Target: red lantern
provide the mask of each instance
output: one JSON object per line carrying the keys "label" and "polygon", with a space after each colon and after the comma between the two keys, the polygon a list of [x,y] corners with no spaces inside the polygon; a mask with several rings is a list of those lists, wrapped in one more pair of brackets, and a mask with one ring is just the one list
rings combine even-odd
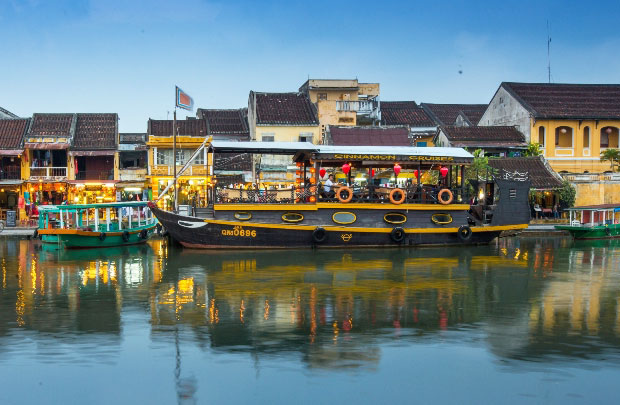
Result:
{"label": "red lantern", "polygon": [[446,167],[441,167],[440,172],[442,177],[446,177],[448,173],[449,169]]}
{"label": "red lantern", "polygon": [[345,163],[344,165],[343,163],[342,170],[345,175],[348,174],[351,168],[351,166],[347,163]]}
{"label": "red lantern", "polygon": [[371,169],[371,176],[374,177],[375,173],[375,169]]}
{"label": "red lantern", "polygon": [[326,170],[323,168],[322,167],[319,171],[320,176],[322,179],[325,175],[326,174]]}
{"label": "red lantern", "polygon": [[396,176],[398,176],[401,170],[401,167],[397,162],[394,166],[394,172]]}
{"label": "red lantern", "polygon": [[418,176],[418,171],[417,169],[413,171],[414,177],[417,178]]}

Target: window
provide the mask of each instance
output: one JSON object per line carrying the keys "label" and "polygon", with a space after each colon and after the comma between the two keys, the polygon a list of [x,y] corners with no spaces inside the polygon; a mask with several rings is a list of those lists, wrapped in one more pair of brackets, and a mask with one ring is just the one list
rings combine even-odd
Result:
{"label": "window", "polygon": [[416,141],[415,144],[418,147],[427,147],[427,142],[425,141]]}
{"label": "window", "polygon": [[172,149],[159,149],[157,150],[156,159],[156,164],[159,165],[171,165],[172,163]]}
{"label": "window", "polygon": [[264,142],[274,142],[275,134],[276,133],[262,133],[261,136],[261,141]]}
{"label": "window", "polygon": [[590,146],[590,129],[587,125],[585,128],[584,126],[583,139],[583,147],[585,148],[589,148]]}
{"label": "window", "polygon": [[443,225],[452,223],[453,220],[450,214],[446,213],[437,213],[432,215],[431,220],[432,222],[436,224]]}
{"label": "window", "polygon": [[327,100],[327,93],[318,93],[317,97],[319,101],[320,100]]}
{"label": "window", "polygon": [[288,212],[282,215],[282,220],[285,222],[294,223],[301,222],[304,218],[303,214],[292,212]]}
{"label": "window", "polygon": [[600,148],[618,148],[618,132],[619,134],[618,128],[608,126],[601,129],[600,136]]}
{"label": "window", "polygon": [[337,212],[332,215],[332,218],[333,222],[340,224],[350,224],[356,221],[356,215],[352,213],[348,212]]}
{"label": "window", "polygon": [[300,132],[299,137],[299,141],[302,142],[307,142],[312,143],[313,141],[313,133],[311,132]]}
{"label": "window", "polygon": [[400,224],[404,223],[408,220],[407,219],[406,215],[399,213],[388,213],[384,215],[384,221],[391,224]]}
{"label": "window", "polygon": [[252,218],[252,214],[249,212],[235,212],[234,217],[239,220],[244,221],[250,220]]}
{"label": "window", "polygon": [[541,147],[544,147],[545,145],[545,128],[541,126],[538,131],[538,142]]}
{"label": "window", "polygon": [[573,132],[572,128],[566,126],[562,126],[555,129],[555,143],[556,147],[563,148],[573,148]]}
{"label": "window", "polygon": [[509,189],[509,198],[513,199],[516,198],[517,194],[517,193],[516,189]]}

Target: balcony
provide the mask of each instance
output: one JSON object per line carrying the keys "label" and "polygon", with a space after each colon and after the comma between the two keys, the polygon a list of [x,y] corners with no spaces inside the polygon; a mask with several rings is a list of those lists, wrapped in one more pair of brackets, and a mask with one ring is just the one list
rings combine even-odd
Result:
{"label": "balcony", "polygon": [[[164,165],[157,165],[152,167],[151,171],[151,175],[156,176],[174,176],[174,171],[172,166]],[[208,174],[207,169],[205,165],[193,165],[188,167],[183,174],[183,176],[205,176]],[[181,170],[183,166],[177,166],[177,174]]]}
{"label": "balcony", "polygon": [[380,119],[380,115],[379,104],[378,100],[375,99],[371,100],[343,101],[336,101],[336,110],[340,112],[355,112],[360,115],[367,115],[371,118],[376,119]]}
{"label": "balcony", "polygon": [[67,181],[67,167],[30,167],[30,179],[33,180],[56,181]]}
{"label": "balcony", "polygon": [[20,166],[6,166],[8,167],[0,168],[0,180],[20,180],[21,176]]}
{"label": "balcony", "polygon": [[76,173],[75,180],[98,180],[102,181],[109,180],[114,180],[114,170],[86,170],[84,171],[80,171]]}
{"label": "balcony", "polygon": [[137,168],[120,168],[119,173],[120,181],[145,181],[147,173],[147,168],[141,168],[135,167]]}

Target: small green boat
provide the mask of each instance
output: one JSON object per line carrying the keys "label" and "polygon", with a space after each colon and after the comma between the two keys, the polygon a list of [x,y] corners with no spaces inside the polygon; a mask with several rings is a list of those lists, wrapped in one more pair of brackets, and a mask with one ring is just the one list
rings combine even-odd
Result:
{"label": "small green boat", "polygon": [[39,228],[37,232],[44,244],[56,244],[62,248],[92,248],[133,245],[145,242],[154,231],[157,221],[147,206],[147,202],[120,202],[114,203],[70,205],[44,206],[39,208]]}
{"label": "small green boat", "polygon": [[568,231],[576,240],[593,239],[605,239],[620,238],[620,204],[605,204],[601,205],[583,206],[566,209],[569,213],[569,225],[556,225],[555,229]]}

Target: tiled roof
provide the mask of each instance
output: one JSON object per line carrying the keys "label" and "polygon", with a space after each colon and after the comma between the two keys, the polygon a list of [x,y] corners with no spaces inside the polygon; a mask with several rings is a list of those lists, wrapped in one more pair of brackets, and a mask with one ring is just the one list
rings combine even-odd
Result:
{"label": "tiled roof", "polygon": [[311,126],[318,125],[318,120],[316,110],[314,106],[306,95],[301,93],[254,93],[256,105],[256,125],[280,125]]}
{"label": "tiled roof", "polygon": [[117,127],[118,117],[116,113],[81,113],[77,115],[77,122],[73,144],[71,149],[76,150],[103,150],[116,149]]}
{"label": "tiled roof", "polygon": [[488,106],[487,104],[442,104],[422,103],[421,105],[426,111],[435,121],[439,125],[454,125],[457,117],[461,111],[473,125],[477,125],[484,112],[485,112]]}
{"label": "tiled roof", "polygon": [[620,84],[565,84],[523,83],[505,82],[500,84],[537,118],[593,119],[620,119]]}
{"label": "tiled roof", "polygon": [[391,102],[381,101],[381,123],[384,125],[407,125],[413,127],[433,127],[435,124],[432,119],[428,116],[426,112],[413,101],[401,101]]}
{"label": "tiled roof", "polygon": [[[184,120],[180,120],[176,121],[178,130],[177,135],[182,136],[190,136],[203,137],[207,136],[207,132],[206,121],[203,119],[188,119]],[[148,124],[148,134],[156,136],[172,136],[173,120],[155,120],[149,119]]]}
{"label": "tiled roof", "polygon": [[5,109],[1,107],[0,108],[0,118],[19,118],[18,116]]}
{"label": "tiled roof", "polygon": [[517,172],[522,173],[527,172],[531,181],[531,187],[537,189],[551,189],[561,187],[562,183],[561,177],[551,169],[542,156],[534,157],[517,157],[496,159],[491,157],[489,160],[489,165],[494,168],[500,170],[504,170],[511,173]]}
{"label": "tiled roof", "polygon": [[351,145],[374,146],[411,146],[408,136],[408,128],[404,127],[371,127],[329,126],[329,134],[332,145]]}
{"label": "tiled roof", "polygon": [[29,119],[0,119],[0,149],[16,149],[21,148],[23,137],[28,127]]}
{"label": "tiled roof", "polygon": [[500,146],[513,147],[517,146],[522,147],[527,146],[524,135],[514,127],[510,126],[496,126],[474,127],[443,126],[441,129],[448,139],[452,146],[473,146],[480,145],[493,146],[502,147]]}
{"label": "tiled roof", "polygon": [[240,109],[198,109],[197,116],[206,120],[207,130],[209,135],[223,135],[242,138],[249,138],[249,130],[247,118],[247,108]]}
{"label": "tiled roof", "polygon": [[59,114],[35,113],[33,116],[33,123],[29,135],[34,136],[59,136],[72,137],[72,128],[74,124],[74,119],[76,118],[76,114]]}

